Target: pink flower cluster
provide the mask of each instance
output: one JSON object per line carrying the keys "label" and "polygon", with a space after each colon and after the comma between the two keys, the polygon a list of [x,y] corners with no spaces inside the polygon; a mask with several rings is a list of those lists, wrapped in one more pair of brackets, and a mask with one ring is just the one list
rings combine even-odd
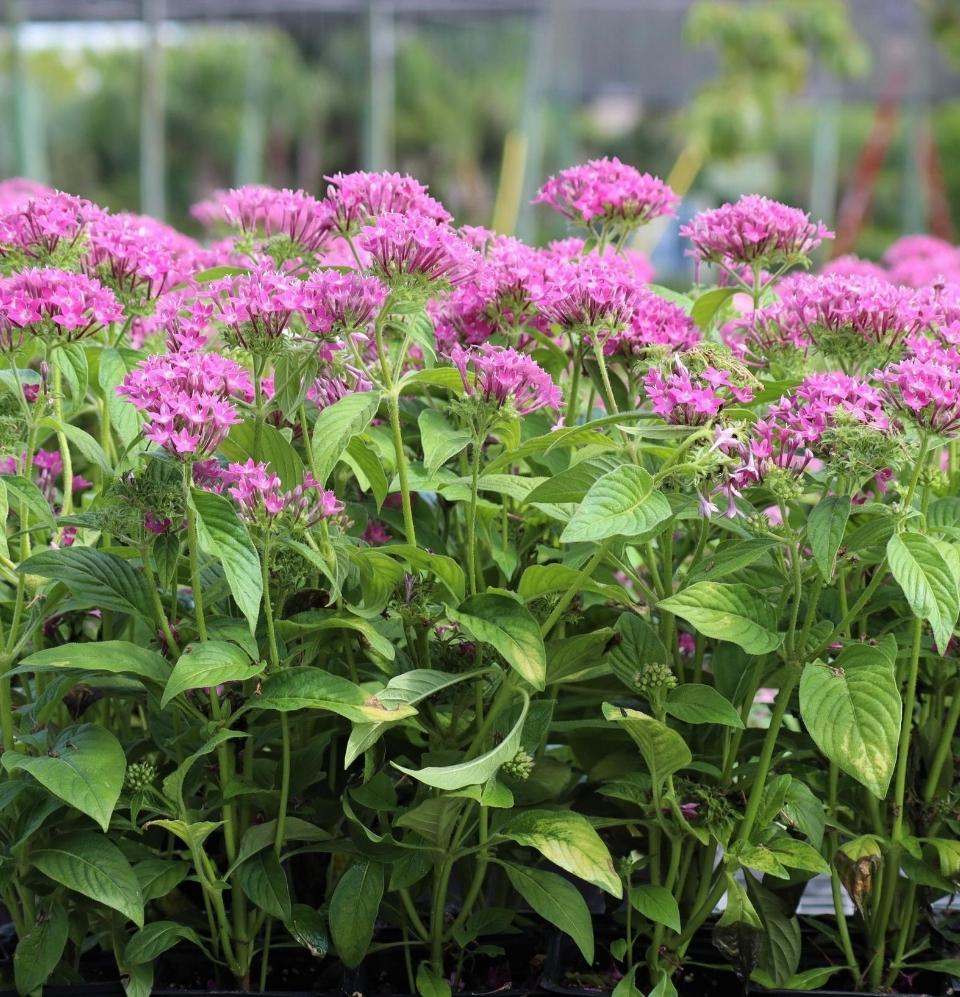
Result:
{"label": "pink flower cluster", "polygon": [[357,238],[358,247],[369,253],[375,273],[389,284],[414,279],[445,282],[455,286],[473,278],[482,267],[482,257],[448,225],[423,214],[412,211],[406,214],[391,212],[380,215],[369,225],[361,230]]}
{"label": "pink flower cluster", "polygon": [[638,287],[633,297],[631,313],[628,324],[620,333],[610,337],[605,341],[604,352],[610,355],[618,353],[635,357],[651,347],[659,346],[681,351],[692,348],[700,339],[700,333],[696,325],[683,308],[653,292]]}
{"label": "pink flower cluster", "polygon": [[4,349],[16,349],[25,331],[41,336],[72,342],[95,333],[105,326],[122,319],[123,312],[113,292],[102,286],[98,280],[79,274],[52,268],[26,269],[0,281],[0,342]]}
{"label": "pink flower cluster", "polygon": [[644,378],[644,386],[654,412],[670,423],[689,425],[703,424],[716,416],[724,406],[731,402],[748,403],[754,398],[751,387],[737,385],[732,380],[730,372],[709,366],[697,374],[692,374],[678,356],[666,376],[659,368],[651,367]]}
{"label": "pink flower cluster", "polygon": [[547,320],[567,331],[602,331],[608,334],[622,331],[632,318],[638,290],[636,283],[623,266],[610,266],[605,259],[592,255],[556,263],[547,270],[547,279],[536,304]]}
{"label": "pink flower cluster", "polygon": [[304,298],[302,309],[307,327],[319,336],[326,337],[366,329],[382,308],[389,292],[380,279],[334,270],[317,270],[303,284]]}
{"label": "pink flower cluster", "polygon": [[383,215],[396,213],[419,215],[439,223],[450,224],[452,217],[439,201],[430,196],[426,187],[410,176],[387,172],[376,173],[359,171],[347,174],[340,173],[326,178],[329,182],[326,200],[338,230],[344,233],[352,232],[369,220],[374,220]]}
{"label": "pink flower cluster", "polygon": [[732,270],[741,265],[762,265],[769,268],[800,261],[820,245],[823,239],[833,238],[833,234],[821,223],[814,223],[803,211],[759,195],[744,195],[737,202],[702,212],[680,230],[680,234],[692,242],[691,254],[701,263],[715,263]]}
{"label": "pink flower cluster", "polygon": [[227,277],[211,282],[206,290],[216,307],[218,320],[230,328],[240,343],[249,349],[260,350],[269,341],[278,339],[286,332],[291,316],[303,306],[305,301],[304,283],[296,277],[264,266],[245,274]]}
{"label": "pink flower cluster", "polygon": [[874,372],[874,377],[883,387],[883,395],[891,406],[913,419],[922,429],[950,437],[960,435],[960,353],[953,347],[944,347],[931,341],[916,337],[910,341],[910,353],[905,359]]}
{"label": "pink flower cluster", "polygon": [[310,475],[305,476],[304,483],[284,492],[280,478],[269,470],[268,465],[250,458],[244,463],[231,463],[223,477],[228,483],[227,490],[247,518],[253,521],[263,518],[274,520],[284,512],[295,523],[309,526],[337,514],[343,509],[343,504],[337,500],[333,492],[322,489]]}
{"label": "pink flower cluster", "polygon": [[116,391],[147,416],[144,437],[179,457],[201,458],[214,452],[240,417],[232,401],[236,399],[252,402],[253,391],[248,372],[231,360],[216,353],[170,353],[147,358],[127,375]]}
{"label": "pink flower cluster", "polygon": [[268,237],[284,235],[300,248],[311,253],[320,252],[330,241],[334,225],[334,215],[330,204],[316,199],[302,190],[278,189],[260,185],[247,185],[242,187],[214,193],[211,198],[194,205],[191,213],[202,223],[209,226],[221,223],[252,235],[263,234]]}
{"label": "pink flower cluster", "polygon": [[0,217],[0,256],[4,255],[4,248],[16,249],[32,257],[41,257],[53,253],[63,240],[69,244],[76,242],[91,221],[102,216],[103,212],[90,201],[58,191],[42,193],[23,204],[17,204]]}
{"label": "pink flower cluster", "polygon": [[643,173],[614,157],[594,160],[562,171],[544,183],[533,202],[547,204],[576,224],[590,228],[598,223],[611,225],[622,231],[627,231],[661,216],[674,214],[679,199],[664,181],[647,173]]}
{"label": "pink flower cluster", "polygon": [[513,349],[486,344],[466,349],[456,344],[451,351],[450,358],[459,371],[467,395],[480,397],[498,406],[511,405],[518,414],[525,415],[544,407],[558,408],[562,400],[560,391],[547,372],[530,357]]}
{"label": "pink flower cluster", "polygon": [[884,255],[884,261],[888,269],[888,277],[893,282],[917,288],[938,284],[960,284],[960,249],[946,241],[931,235],[917,234],[905,236],[893,243]]}

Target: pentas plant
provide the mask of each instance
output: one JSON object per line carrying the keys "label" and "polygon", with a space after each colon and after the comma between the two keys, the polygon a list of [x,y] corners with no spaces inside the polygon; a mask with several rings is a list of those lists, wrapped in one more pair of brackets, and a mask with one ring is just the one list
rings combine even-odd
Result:
{"label": "pentas plant", "polygon": [[[905,240],[873,267],[848,258],[821,274],[803,274],[828,231],[799,210],[753,195],[695,217],[685,229],[695,258],[717,272],[717,285],[668,291],[626,242],[637,228],[677,208],[666,184],[612,159],[562,171],[537,196],[572,224],[571,237],[542,248],[454,221],[420,182],[397,174],[337,174],[323,195],[249,187],[214,194],[194,212],[221,232],[203,247],[159,224],[28,185],[0,185],[0,502],[7,524],[0,546],[0,893],[19,940],[10,975],[19,993],[83,975],[94,953],[108,952],[132,996],[156,986],[275,988],[295,970],[311,989],[445,994],[537,985],[528,967],[541,967],[553,989],[584,980],[622,996],[708,993],[722,971],[754,990],[821,987],[943,994],[957,967],[956,937],[940,904],[956,888],[960,799],[955,768],[960,688],[955,632],[959,615],[960,291],[945,246]],[[798,900],[813,877],[824,876],[834,915],[799,922]]]}

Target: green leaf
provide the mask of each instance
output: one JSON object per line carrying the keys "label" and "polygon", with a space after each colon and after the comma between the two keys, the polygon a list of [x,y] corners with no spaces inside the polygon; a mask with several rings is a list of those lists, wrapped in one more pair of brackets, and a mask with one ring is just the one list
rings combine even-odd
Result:
{"label": "green leaf", "polygon": [[186,862],[149,858],[137,863],[134,869],[145,902],[164,898],[182,882],[186,879],[190,872],[190,865]]}
{"label": "green leaf", "polygon": [[[19,508],[21,503],[25,505],[34,524],[49,529],[53,529],[55,524],[49,504],[37,486],[33,482],[18,476],[3,475],[2,480],[9,494],[11,506],[16,509],[19,515]],[[21,529],[26,528],[27,523],[21,523]]]}
{"label": "green leaf", "polygon": [[122,383],[128,372],[121,353],[113,347],[105,347],[100,352],[98,362],[98,382],[109,414],[111,428],[116,434],[124,449],[129,449],[140,432],[140,422],[136,408],[116,393],[116,388]]}
{"label": "green leaf", "polygon": [[524,846],[535,848],[546,858],[561,868],[597,886],[619,899],[623,894],[622,882],[615,870],[608,849],[586,817],[572,810],[526,810],[510,816],[496,833]]}
{"label": "green leaf", "polygon": [[465,593],[465,577],[463,569],[453,558],[423,550],[412,545],[400,544],[392,544],[377,548],[380,552],[397,558],[404,561],[413,569],[431,574],[443,584],[458,601],[463,600]]}
{"label": "green leaf", "polygon": [[960,958],[947,958],[916,963],[909,963],[909,968],[915,968],[926,969],[936,973],[954,976],[960,976]]}
{"label": "green leaf", "polygon": [[759,593],[745,585],[704,581],[697,583],[658,603],[658,607],[684,619],[705,636],[735,643],[750,654],[763,654],[774,650],[780,645],[781,637],[776,631],[777,624],[774,606]]}
{"label": "green leaf", "polygon": [[294,904],[292,908],[292,916],[285,926],[293,938],[301,945],[315,958],[322,959],[327,955],[330,945],[330,941],[326,913],[326,909],[316,910],[304,904]]}
{"label": "green leaf", "polygon": [[707,553],[692,568],[684,581],[685,587],[699,581],[715,581],[749,566],[779,546],[779,541],[768,538],[744,538],[730,541],[719,546],[711,553]]}
{"label": "green leaf", "polygon": [[844,649],[831,666],[817,660],[805,666],[800,683],[800,712],[807,729],[820,751],[843,771],[861,783],[880,800],[885,797],[896,761],[901,723],[902,707],[895,669],[895,644],[891,641],[887,653],[879,647],[852,645]]}
{"label": "green leaf", "polygon": [[830,582],[833,577],[837,553],[843,538],[851,507],[851,498],[847,495],[834,495],[822,498],[810,513],[807,525],[807,534],[816,564],[825,581]]}
{"label": "green leaf", "polygon": [[199,935],[191,928],[178,922],[161,920],[149,923],[131,936],[127,943],[123,954],[124,962],[128,965],[150,963],[182,941],[189,941],[206,953],[206,949]]}
{"label": "green leaf", "polygon": [[316,474],[321,484],[325,484],[330,474],[352,439],[367,428],[377,411],[381,397],[379,391],[351,393],[322,410],[317,417],[313,428],[312,445]]}
{"label": "green leaf", "polygon": [[559,538],[565,543],[598,541],[618,536],[632,537],[647,533],[671,517],[671,507],[662,492],[655,491],[652,475],[636,465],[623,465],[602,476],[591,486]]}
{"label": "green leaf", "polygon": [[450,791],[485,783],[494,776],[501,766],[512,759],[520,749],[523,726],[529,707],[529,696],[522,692],[523,701],[520,716],[508,735],[490,751],[473,759],[451,766],[435,766],[414,770],[402,766],[395,762],[390,763],[398,770],[420,782],[435,788]]}
{"label": "green leaf", "polygon": [[744,725],[739,713],[727,699],[711,686],[689,683],[677,686],[668,693],[665,705],[666,712],[679,720],[693,724],[704,724],[711,723],[741,729]]}
{"label": "green leaf", "polygon": [[830,867],[818,850],[807,843],[784,834],[776,837],[767,843],[767,847],[771,850],[781,864],[787,868],[828,875],[830,874]]}
{"label": "green leaf", "polygon": [[[228,878],[235,868],[266,848],[274,846],[277,832],[277,819],[272,819],[261,824],[254,824],[247,829],[242,838],[237,856],[233,864],[226,874]],[[316,842],[329,840],[330,833],[307,821],[292,815],[287,815],[284,822],[283,843],[290,841]]]}
{"label": "green leaf", "polygon": [[270,468],[280,478],[283,490],[290,490],[302,484],[304,479],[303,462],[291,443],[273,425],[262,423],[258,426],[252,418],[233,425],[227,438],[220,446],[220,451],[232,462],[243,463],[250,459],[268,464]]}
{"label": "green leaf", "polygon": [[186,813],[186,808],[183,796],[183,787],[187,776],[193,765],[201,758],[213,752],[228,740],[250,736],[244,731],[234,730],[226,728],[220,728],[195,751],[184,759],[173,772],[166,776],[163,781],[163,792],[172,801],[178,804],[180,813]]}
{"label": "green leaf", "polygon": [[581,461],[543,481],[527,494],[526,501],[532,503],[580,503],[594,483],[605,474],[614,470],[622,464],[621,458],[611,455],[602,455]]}
{"label": "green leaf", "polygon": [[6,771],[23,770],[52,793],[70,806],[93,819],[106,831],[121,791],[126,769],[124,750],[116,737],[105,728],[92,724],[67,727],[45,755],[31,756],[14,751],[5,752],[1,758]]}
{"label": "green leaf", "polygon": [[447,617],[458,623],[476,639],[495,648],[519,675],[537,690],[544,690],[546,680],[546,654],[539,626],[528,609],[512,598],[495,593],[486,593],[469,597],[457,610],[447,608]]}
{"label": "green leaf", "polygon": [[[339,613],[332,614],[328,611],[307,611],[298,614],[291,619],[277,621],[277,632],[286,638],[292,638],[305,634],[313,634],[329,630],[351,630],[361,634],[372,650],[389,660],[395,657],[395,646],[387,639],[367,620],[356,616]],[[363,551],[364,554],[379,554],[379,551]],[[393,562],[387,562],[394,568]]]}
{"label": "green leaf", "polygon": [[200,545],[207,554],[221,563],[234,600],[247,621],[251,634],[255,635],[263,593],[260,560],[246,527],[240,521],[232,502],[223,496],[192,487],[191,498],[196,513]]}
{"label": "green leaf", "polygon": [[659,636],[646,619],[632,612],[620,614],[613,631],[619,638],[615,641],[611,641],[605,656],[614,675],[631,691],[636,691],[636,676],[646,664],[658,663],[663,664],[667,663],[667,651]]}
{"label": "green leaf", "polygon": [[260,695],[249,704],[255,709],[287,712],[302,709],[316,709],[329,711],[359,723],[400,720],[413,715],[417,712],[412,706],[398,705],[392,708],[385,707],[377,697],[346,679],[310,666],[292,666],[267,677],[263,682]]}
{"label": "green leaf", "polygon": [[960,584],[951,564],[944,556],[936,543],[928,537],[917,533],[893,534],[887,545],[887,555],[891,571],[904,593],[914,614],[930,623],[938,648],[945,649],[953,633],[960,610]]}
{"label": "green leaf", "polygon": [[843,966],[832,966],[828,967],[813,968],[796,973],[778,983],[772,975],[759,969],[755,970],[751,976],[753,981],[768,989],[774,989],[778,987],[785,990],[808,991],[818,991],[835,975],[844,970]]}
{"label": "green leaf", "polygon": [[[405,705],[412,706],[448,687],[477,677],[482,671],[454,674],[424,669],[415,669],[395,677],[389,681],[386,687],[377,694],[377,699],[385,708],[392,709]],[[389,728],[399,721],[390,722],[354,723],[345,752],[344,768],[348,768],[362,753],[372,747]]]}
{"label": "green leaf", "polygon": [[415,982],[417,994],[421,997],[451,997],[452,990],[449,982],[436,972],[425,960],[418,965]]}
{"label": "green leaf", "polygon": [[734,286],[713,288],[699,295],[691,308],[690,315],[695,324],[703,331],[709,331],[718,312],[735,294],[740,293],[742,289]]}
{"label": "green leaf", "polygon": [[291,898],[286,875],[276,854],[272,849],[260,851],[236,867],[235,874],[239,885],[245,895],[259,910],[279,920],[286,922],[292,917]]}
{"label": "green leaf", "polygon": [[382,458],[375,448],[364,436],[358,435],[351,440],[342,456],[343,460],[350,465],[362,489],[366,484],[375,499],[379,511],[389,491],[389,484],[382,465]]}
{"label": "green leaf", "polygon": [[26,656],[10,675],[40,673],[73,670],[82,672],[127,675],[141,679],[156,685],[164,685],[170,676],[171,666],[159,653],[129,642],[116,639],[89,643],[73,643],[45,649]]}
{"label": "green leaf", "polygon": [[43,985],[61,960],[68,939],[69,921],[64,905],[54,900],[35,923],[29,926],[24,937],[18,941],[14,955],[14,978],[17,991],[24,995],[31,994]]}
{"label": "green leaf", "polygon": [[592,964],[594,960],[594,937],[591,915],[584,898],[576,887],[558,874],[535,868],[504,863],[503,865],[510,883],[535,913],[572,938],[588,964]]}
{"label": "green leaf", "polygon": [[200,688],[214,688],[223,683],[241,681],[260,675],[266,667],[266,661],[251,662],[246,653],[236,645],[225,641],[209,640],[188,645],[180,656],[169,677],[161,699],[161,709],[165,708],[174,697],[189,690]]}
{"label": "green leaf", "polygon": [[149,621],[153,621],[153,610],[149,589],[142,571],[128,560],[106,552],[86,547],[66,547],[42,551],[20,563],[18,571],[23,574],[40,576],[61,582],[77,597],[86,600],[93,606],[123,613],[136,614]]}
{"label": "green leaf", "polygon": [[678,933],[681,931],[680,913],[677,901],[671,892],[666,887],[643,884],[630,888],[629,893],[629,899],[634,909],[649,920],[665,926]]}
{"label": "green leaf", "polygon": [[329,927],[337,953],[347,967],[354,968],[362,961],[370,944],[384,889],[383,867],[376,863],[364,860],[357,863],[347,870],[337,884],[329,905]]}
{"label": "green leaf", "polygon": [[104,836],[93,831],[79,831],[59,836],[56,843],[31,853],[30,862],[44,875],[65,887],[119,912],[131,920],[139,927],[143,927],[143,900],[138,881],[129,863],[117,846]]}
{"label": "green leaf", "polygon": [[636,743],[648,768],[655,791],[659,794],[668,776],[690,765],[693,756],[681,736],[662,722],[641,712],[604,703],[602,707],[604,718],[620,725]]}
{"label": "green leaf", "polygon": [[471,435],[452,426],[440,412],[434,409],[427,408],[421,412],[418,421],[424,458],[424,464],[427,474],[433,474],[450,459],[460,453],[470,444]]}
{"label": "green leaf", "polygon": [[[554,592],[564,592],[579,578],[580,572],[570,566],[554,562],[554,563],[529,565],[523,572],[516,592],[524,601],[528,602]],[[602,595],[609,599],[633,605],[633,599],[621,586],[605,585],[589,580],[581,582],[580,590],[594,592]]]}
{"label": "green leaf", "polygon": [[66,438],[83,456],[90,464],[95,465],[110,479],[113,475],[113,470],[110,460],[98,442],[88,433],[82,429],[69,423],[63,423],[51,417],[45,417],[38,422],[41,427],[61,432]]}

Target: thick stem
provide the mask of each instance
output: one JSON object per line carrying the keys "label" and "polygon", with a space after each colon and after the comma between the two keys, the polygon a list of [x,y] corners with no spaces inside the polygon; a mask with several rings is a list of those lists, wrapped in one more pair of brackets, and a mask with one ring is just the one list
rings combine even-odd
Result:
{"label": "thick stem", "polygon": [[199,638],[204,641],[208,639],[203,605],[203,597],[199,564],[199,539],[195,513],[191,496],[192,464],[187,460],[183,466],[183,485],[187,524],[188,552],[192,593],[194,601],[195,620]]}
{"label": "thick stem", "polygon": [[172,653],[178,657],[181,652],[178,644],[171,630],[162,601],[157,584],[156,576],[151,561],[151,554],[148,547],[144,546],[141,550],[141,562],[154,611],[156,623],[160,628],[167,646]]}
{"label": "thick stem", "polygon": [[58,364],[52,364],[53,376],[52,395],[54,414],[58,427],[56,431],[57,440],[62,462],[62,492],[63,498],[61,510],[61,515],[67,516],[72,512],[73,504],[73,481],[72,460],[68,442],[65,434],[61,428],[64,424],[62,372]]}
{"label": "thick stem", "polygon": [[584,582],[588,580],[606,555],[609,546],[612,541],[608,539],[603,541],[589,561],[584,566],[556,605],[548,618],[541,627],[541,633],[544,638],[548,636],[552,629],[560,619],[577,593],[581,590]]}
{"label": "thick stem", "polygon": [[471,479],[471,496],[468,510],[466,551],[467,559],[467,575],[471,594],[476,594],[480,586],[476,545],[476,526],[480,461],[482,450],[481,441],[474,439],[472,446]]}
{"label": "thick stem", "polygon": [[950,707],[932,759],[923,792],[923,800],[928,803],[934,799],[946,761],[950,757],[953,739],[960,723],[960,684],[954,686]]}

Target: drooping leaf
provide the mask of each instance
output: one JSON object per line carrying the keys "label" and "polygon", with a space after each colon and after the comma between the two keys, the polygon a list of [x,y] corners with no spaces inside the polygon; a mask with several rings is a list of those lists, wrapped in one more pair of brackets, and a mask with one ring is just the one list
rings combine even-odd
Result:
{"label": "drooping leaf", "polygon": [[366,954],[371,940],[384,889],[383,867],[378,863],[362,860],[349,868],[340,879],[331,898],[329,909],[329,927],[337,954],[346,966],[352,968],[358,965]]}
{"label": "drooping leaf", "polygon": [[834,495],[821,498],[810,514],[807,525],[807,532],[810,545],[819,570],[825,581],[832,581],[837,553],[845,531],[851,508],[851,498],[847,495]]}
{"label": "drooping leaf", "polygon": [[879,647],[858,644],[846,647],[831,665],[816,661],[805,666],[800,683],[800,708],[802,719],[818,748],[843,771],[861,783],[881,800],[885,797],[895,767],[901,722],[902,706],[895,671],[895,647],[892,642]]}
{"label": "drooping leaf", "polygon": [[44,984],[62,958],[68,937],[69,921],[66,910],[60,902],[53,900],[17,943],[13,961],[15,982],[18,993],[25,995],[31,994]]}
{"label": "drooping leaf", "polygon": [[138,881],[129,863],[117,846],[106,837],[96,832],[80,831],[59,836],[55,842],[31,853],[30,862],[44,875],[65,887],[119,912],[131,920],[139,927],[143,927],[143,900]]}
{"label": "drooping leaf", "polygon": [[457,429],[449,423],[442,413],[434,409],[426,408],[420,414],[418,421],[424,458],[424,465],[427,473],[432,474],[450,459],[460,453],[470,444],[471,436],[468,432]]}
{"label": "drooping leaf", "polygon": [[939,649],[946,649],[960,614],[960,582],[949,559],[944,556],[935,541],[920,533],[895,533],[887,543],[887,555],[891,571],[904,593],[914,614],[930,623]]}
{"label": "drooping leaf", "polygon": [[187,645],[173,669],[167,682],[161,700],[161,710],[176,696],[191,689],[206,688],[215,689],[219,684],[246,680],[262,673],[266,665],[264,661],[252,662],[244,651],[236,645],[225,641],[209,640]]}
{"label": "drooping leaf", "polygon": [[251,419],[235,424],[220,447],[221,452],[232,462],[243,463],[250,459],[268,464],[271,471],[277,474],[284,490],[291,490],[304,482],[303,462],[295,449],[275,426],[263,422],[259,426]]}
{"label": "drooping leaf", "polygon": [[681,736],[662,722],[641,712],[604,703],[602,708],[604,717],[622,727],[636,743],[647,766],[655,789],[660,792],[668,776],[688,766],[692,760],[691,752]]}
{"label": "drooping leaf", "polygon": [[667,696],[665,707],[667,713],[684,722],[695,724],[704,724],[711,723],[736,728],[743,728],[744,724],[737,709],[713,687],[700,683],[687,683],[671,689]]}
{"label": "drooping leaf", "polygon": [[206,947],[197,933],[190,927],[174,921],[162,920],[149,923],[132,935],[128,941],[124,950],[124,960],[129,965],[144,963],[151,963],[164,953],[182,941],[188,941],[197,946],[201,951],[206,952]]}
{"label": "drooping leaf", "polygon": [[537,914],[572,938],[588,964],[592,964],[594,959],[594,939],[591,915],[583,897],[573,884],[557,874],[532,867],[504,863],[504,868],[512,886]]}
{"label": "drooping leaf", "polygon": [[67,669],[81,672],[126,675],[141,679],[153,685],[164,685],[169,677],[171,669],[170,663],[158,653],[130,642],[117,640],[106,640],[89,643],[73,643],[44,649],[25,657],[11,674],[23,674],[57,672]]}
{"label": "drooping leaf", "polygon": [[277,855],[272,849],[265,849],[258,852],[237,866],[235,870],[236,879],[244,894],[257,908],[271,916],[285,922],[291,918],[292,914],[290,890],[286,875]]}
{"label": "drooping leaf", "polygon": [[633,907],[643,916],[656,923],[664,925],[673,931],[679,933],[681,929],[679,906],[671,891],[662,886],[657,886],[649,884],[643,884],[629,888],[629,900]]}
{"label": "drooping leaf", "polygon": [[117,738],[105,728],[94,724],[82,724],[66,728],[46,755],[33,756],[13,751],[5,752],[1,758],[6,771],[23,770],[52,793],[73,808],[90,817],[106,832],[121,791],[126,770],[126,760],[123,748]]}
{"label": "drooping leaf", "polygon": [[376,413],[380,403],[380,393],[376,391],[350,393],[319,412],[313,428],[312,445],[315,472],[321,484],[325,484],[330,474],[354,436],[364,431]]}
{"label": "drooping leaf", "polygon": [[619,899],[623,894],[622,881],[615,871],[609,850],[585,816],[570,810],[525,810],[512,815],[497,829],[497,833],[523,845],[535,848],[548,860],[576,876],[599,887]]}

